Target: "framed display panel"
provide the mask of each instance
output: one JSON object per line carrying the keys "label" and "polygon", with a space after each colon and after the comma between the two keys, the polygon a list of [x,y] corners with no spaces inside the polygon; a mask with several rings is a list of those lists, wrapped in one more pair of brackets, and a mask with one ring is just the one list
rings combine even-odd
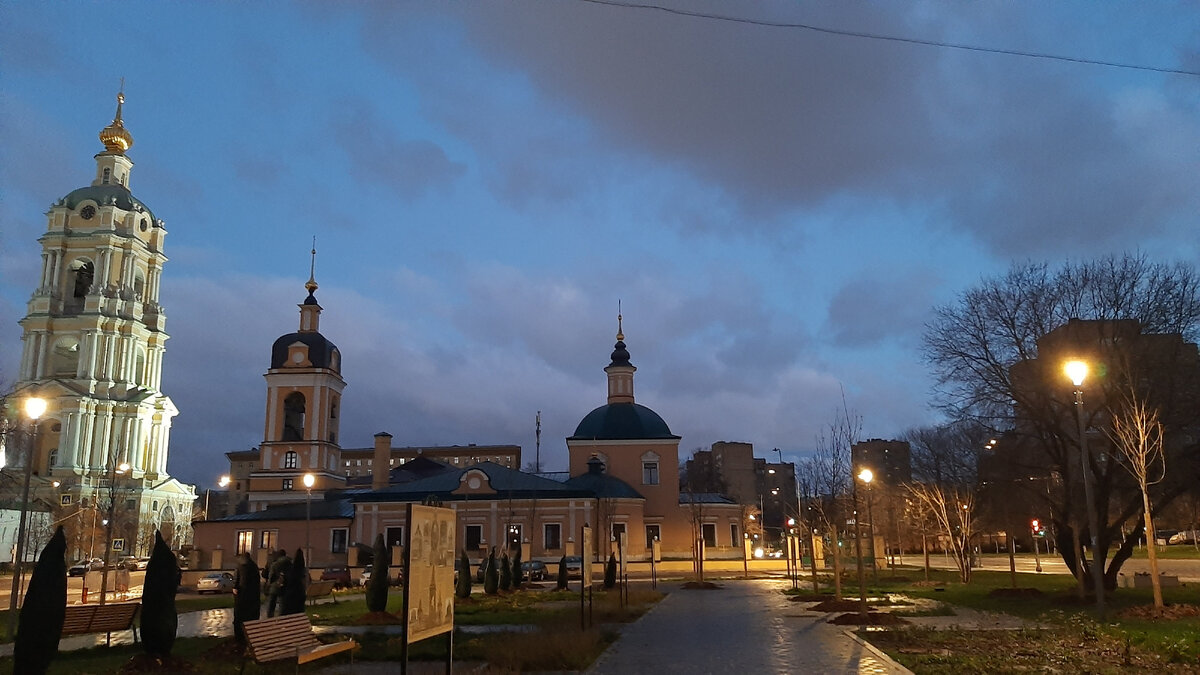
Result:
{"label": "framed display panel", "polygon": [[454,626],[454,578],[456,513],[453,509],[409,504],[406,531],[404,600],[407,644],[452,631]]}

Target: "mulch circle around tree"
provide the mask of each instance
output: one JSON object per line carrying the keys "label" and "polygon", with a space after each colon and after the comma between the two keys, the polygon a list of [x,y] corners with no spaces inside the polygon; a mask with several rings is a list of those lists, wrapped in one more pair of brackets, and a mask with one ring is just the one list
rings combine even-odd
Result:
{"label": "mulch circle around tree", "polygon": [[193,665],[186,660],[172,656],[162,659],[146,653],[141,653],[134,656],[119,669],[118,673],[124,674],[137,673],[165,673],[188,672],[194,671]]}
{"label": "mulch circle around tree", "polygon": [[1159,611],[1152,605],[1146,605],[1127,608],[1116,614],[1121,618],[1159,620],[1174,620],[1184,618],[1200,616],[1200,606],[1189,604],[1167,604]]}
{"label": "mulch circle around tree", "polygon": [[860,601],[856,600],[844,599],[843,600],[829,599],[818,604],[809,609],[812,611],[829,612],[838,612],[857,611],[860,607]]}
{"label": "mulch circle around tree", "polygon": [[702,581],[689,581],[682,584],[681,588],[688,590],[716,590],[722,587],[712,582]]}
{"label": "mulch circle around tree", "polygon": [[386,612],[369,612],[351,621],[351,625],[395,625],[404,623],[401,618],[393,614]]}
{"label": "mulch circle around tree", "polygon": [[233,638],[222,641],[211,648],[204,652],[203,660],[206,662],[240,662],[244,657],[244,647]]}
{"label": "mulch circle around tree", "polygon": [[891,626],[906,625],[910,623],[904,619],[885,612],[868,612],[865,617],[860,613],[854,612],[839,615],[831,620],[827,623],[838,625],[862,625]]}
{"label": "mulch circle around tree", "polygon": [[1019,598],[1042,597],[1043,592],[1035,588],[996,588],[988,593],[988,598]]}
{"label": "mulch circle around tree", "polygon": [[824,602],[834,600],[835,596],[831,594],[799,594],[797,595],[789,596],[789,601],[794,602]]}

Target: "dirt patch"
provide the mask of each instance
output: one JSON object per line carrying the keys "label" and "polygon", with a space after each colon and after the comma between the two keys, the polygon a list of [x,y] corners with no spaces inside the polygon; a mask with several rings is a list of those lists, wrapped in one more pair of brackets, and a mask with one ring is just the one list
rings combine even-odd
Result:
{"label": "dirt patch", "polygon": [[834,600],[835,596],[831,594],[800,594],[787,597],[790,602],[824,602]]}
{"label": "dirt patch", "polygon": [[716,590],[721,588],[720,586],[714,583],[705,581],[690,581],[681,585],[681,588],[688,590]]}
{"label": "dirt patch", "polygon": [[118,672],[123,674],[130,673],[163,673],[190,672],[194,671],[193,665],[186,660],[174,657],[158,658],[145,653],[141,653],[134,656],[120,668]]}
{"label": "dirt patch", "polygon": [[204,660],[210,662],[218,661],[221,662],[240,662],[244,657],[244,646],[235,639],[231,638],[221,642],[204,652]]}
{"label": "dirt patch", "polygon": [[886,613],[868,612],[865,616],[857,612],[852,612],[839,615],[828,622],[837,625],[861,625],[884,626],[896,626],[907,625],[910,623],[902,618]]}
{"label": "dirt patch", "polygon": [[1032,598],[1030,597],[1041,598],[1044,594],[1039,589],[1033,588],[997,588],[988,593],[988,598]]}
{"label": "dirt patch", "polygon": [[1126,618],[1156,620],[1174,620],[1183,618],[1200,616],[1200,606],[1188,604],[1168,604],[1158,611],[1153,605],[1128,608],[1119,612],[1117,617]]}
{"label": "dirt patch", "polygon": [[812,611],[829,612],[840,612],[857,611],[860,607],[859,601],[846,599],[842,600],[829,599],[818,604],[811,608]]}
{"label": "dirt patch", "polygon": [[351,625],[387,625],[404,624],[403,620],[395,615],[387,612],[369,612],[350,622]]}

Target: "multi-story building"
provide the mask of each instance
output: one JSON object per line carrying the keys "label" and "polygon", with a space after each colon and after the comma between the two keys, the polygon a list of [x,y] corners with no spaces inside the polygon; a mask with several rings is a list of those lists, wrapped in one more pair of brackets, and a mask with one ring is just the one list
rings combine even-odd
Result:
{"label": "multi-story building", "polygon": [[[165,540],[178,547],[190,540],[190,522],[195,489],[172,478],[167,471],[169,434],[177,409],[160,387],[166,340],[165,312],[159,301],[166,232],[164,222],[130,191],[133,162],[126,153],[134,141],[123,120],[124,94],[118,94],[115,119],[98,134],[105,150],[95,155],[96,173],[90,185],[71,191],[50,205],[42,243],[42,264],[22,325],[23,348],[18,377],[5,415],[17,427],[21,400],[32,396],[46,399],[48,406],[38,425],[32,456],[32,495],[51,506],[68,529],[68,555],[75,556],[88,549],[81,524],[90,521],[84,510],[104,510],[90,519],[113,517],[112,535],[123,553],[148,553],[155,529],[161,529]],[[5,474],[24,473],[24,455],[11,443]],[[24,482],[8,474],[0,487],[7,491]]]}

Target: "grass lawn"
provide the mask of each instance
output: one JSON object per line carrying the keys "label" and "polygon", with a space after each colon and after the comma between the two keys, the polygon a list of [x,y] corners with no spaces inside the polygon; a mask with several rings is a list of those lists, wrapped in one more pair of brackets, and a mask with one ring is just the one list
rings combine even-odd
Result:
{"label": "grass lawn", "polygon": [[[1157,550],[1157,554],[1158,559],[1200,559],[1200,551],[1192,545],[1173,545],[1165,547],[1159,546]],[[1148,559],[1148,554],[1147,549],[1143,547],[1139,547],[1134,549],[1131,557],[1137,559]]]}
{"label": "grass lawn", "polygon": [[[1120,672],[1127,667],[1130,671],[1195,672],[1200,669],[1200,612],[1189,612],[1186,605],[1200,606],[1200,588],[1184,586],[1163,589],[1165,603],[1178,606],[1169,618],[1151,618],[1147,612],[1152,606],[1151,590],[1119,588],[1107,596],[1107,610],[1103,619],[1096,614],[1094,603],[1079,601],[1075,579],[1064,575],[1017,574],[1017,587],[1038,589],[1042,594],[1017,597],[991,597],[991,591],[1013,587],[1009,572],[975,571],[970,584],[960,584],[954,571],[931,570],[931,584],[925,582],[921,568],[899,569],[896,579],[881,573],[878,584],[869,585],[869,594],[898,593],[937,600],[955,606],[1010,614],[1047,626],[1049,630],[1011,631],[931,631],[918,629],[872,632],[865,636],[915,672],[1015,672],[1025,669],[1053,669],[1062,672]],[[847,596],[857,595],[853,585],[844,587]]]}

